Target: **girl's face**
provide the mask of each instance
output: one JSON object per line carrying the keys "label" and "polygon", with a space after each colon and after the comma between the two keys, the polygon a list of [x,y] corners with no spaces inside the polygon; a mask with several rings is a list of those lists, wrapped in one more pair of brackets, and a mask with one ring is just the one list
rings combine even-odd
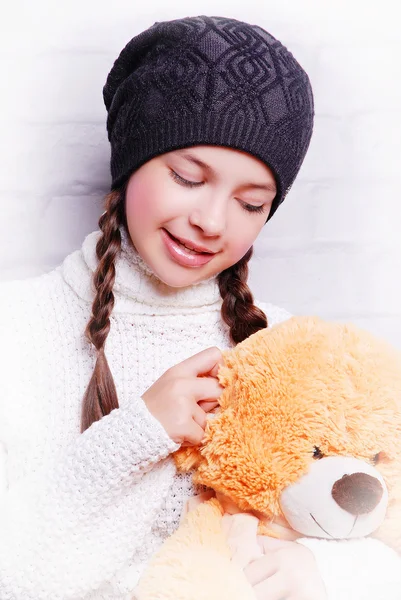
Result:
{"label": "girl's face", "polygon": [[172,287],[184,287],[216,275],[241,259],[254,242],[267,219],[276,191],[275,180],[272,172],[265,164],[246,152],[221,146],[199,145],[164,153],[148,161],[132,174],[128,183],[126,197],[126,212],[129,234],[139,254],[161,281]]}

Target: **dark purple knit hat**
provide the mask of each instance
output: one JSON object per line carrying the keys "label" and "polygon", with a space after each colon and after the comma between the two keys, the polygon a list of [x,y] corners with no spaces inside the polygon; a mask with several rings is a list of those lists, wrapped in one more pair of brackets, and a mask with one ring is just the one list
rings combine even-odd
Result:
{"label": "dark purple knit hat", "polygon": [[263,28],[230,18],[211,16],[196,16],[156,23],[133,38],[124,48],[114,63],[103,89],[104,101],[108,112],[107,127],[111,148],[112,189],[119,187],[135,169],[155,156],[180,148],[201,144],[219,145],[246,151],[262,161],[271,168],[276,180],[277,190],[269,219],[283,201],[295,179],[308,149],[313,129],[314,105],[312,90],[308,76],[289,51]]}

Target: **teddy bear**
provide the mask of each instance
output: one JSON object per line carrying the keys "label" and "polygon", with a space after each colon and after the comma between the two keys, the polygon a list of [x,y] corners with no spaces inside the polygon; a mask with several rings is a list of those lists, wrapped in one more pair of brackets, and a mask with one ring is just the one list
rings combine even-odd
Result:
{"label": "teddy bear", "polygon": [[[352,324],[330,322],[316,317],[302,316],[291,318],[270,328],[262,329],[234,347],[223,352],[224,362],[217,375],[223,388],[217,413],[209,417],[201,447],[179,448],[174,457],[179,471],[192,471],[194,483],[205,485],[209,491],[186,512],[177,531],[167,539],[146,568],[135,591],[136,600],[192,600],[226,598],[233,600],[254,600],[254,594],[240,567],[245,555],[257,554],[256,534],[280,538],[283,531],[294,533],[288,538],[313,537],[339,540],[368,536],[376,537],[401,553],[401,353],[386,342]],[[245,536],[243,526],[245,516],[252,520],[253,536]]]}

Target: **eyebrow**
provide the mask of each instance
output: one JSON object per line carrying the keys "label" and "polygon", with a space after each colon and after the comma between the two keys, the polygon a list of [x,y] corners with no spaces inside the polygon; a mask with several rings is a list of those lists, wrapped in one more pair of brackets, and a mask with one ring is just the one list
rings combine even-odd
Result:
{"label": "eyebrow", "polygon": [[[209,165],[204,162],[193,154],[189,152],[178,151],[174,152],[181,157],[205,169],[208,173],[212,175],[216,175],[216,171]],[[277,192],[276,186],[273,184],[266,184],[248,183],[241,187],[246,187],[250,188],[263,190],[275,193]]]}

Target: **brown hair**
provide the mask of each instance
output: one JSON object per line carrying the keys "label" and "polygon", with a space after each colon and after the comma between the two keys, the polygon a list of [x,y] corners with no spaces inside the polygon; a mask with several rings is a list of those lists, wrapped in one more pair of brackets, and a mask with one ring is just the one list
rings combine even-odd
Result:
{"label": "brown hair", "polygon": [[[94,422],[100,419],[119,406],[115,385],[104,350],[106,341],[110,328],[110,317],[114,304],[113,286],[115,279],[115,261],[121,250],[121,235],[119,227],[123,225],[127,229],[125,206],[127,181],[119,190],[115,190],[106,195],[104,202],[105,211],[101,216],[98,223],[102,234],[97,243],[96,250],[98,265],[93,275],[93,281],[96,292],[92,307],[92,314],[85,330],[85,335],[97,350],[97,357],[93,373],[83,398],[81,418],[81,432],[85,431]],[[261,310],[255,306],[253,296],[247,284],[248,272],[248,263],[253,253],[252,246],[241,260],[218,275],[218,283],[221,296],[223,300],[221,311],[222,318],[230,328],[230,338],[235,343],[239,343],[260,329],[267,327],[267,318]]]}

